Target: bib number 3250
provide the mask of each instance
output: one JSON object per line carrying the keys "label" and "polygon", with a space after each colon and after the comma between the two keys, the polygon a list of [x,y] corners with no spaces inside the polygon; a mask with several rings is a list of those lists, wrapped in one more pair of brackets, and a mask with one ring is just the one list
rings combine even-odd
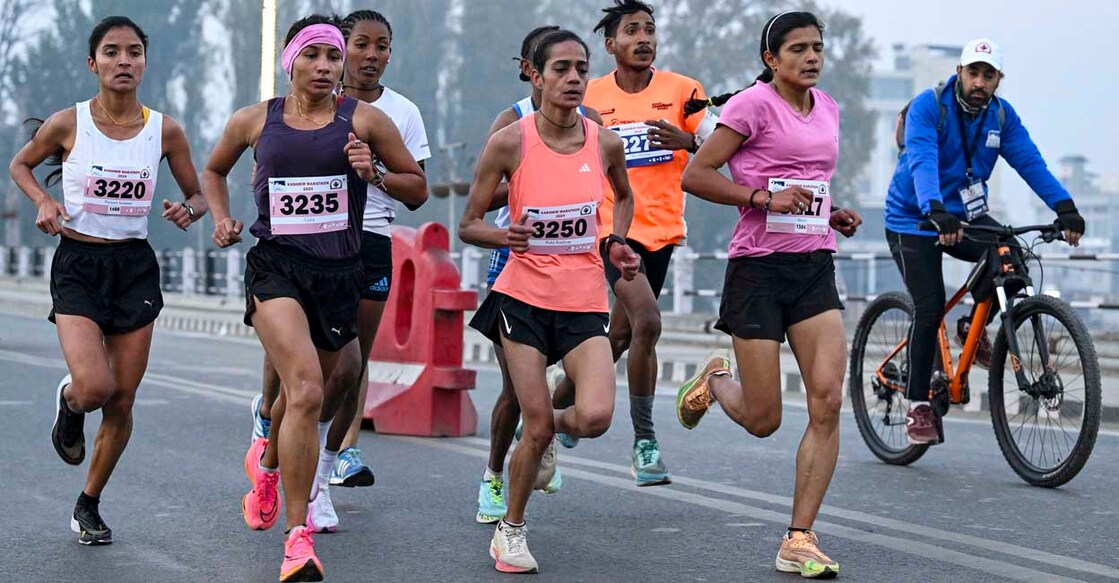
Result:
{"label": "bib number 3250", "polygon": [[525,212],[528,216],[528,224],[533,230],[529,243],[529,252],[541,254],[574,254],[594,251],[597,241],[597,216],[595,202],[570,205],[525,208]]}

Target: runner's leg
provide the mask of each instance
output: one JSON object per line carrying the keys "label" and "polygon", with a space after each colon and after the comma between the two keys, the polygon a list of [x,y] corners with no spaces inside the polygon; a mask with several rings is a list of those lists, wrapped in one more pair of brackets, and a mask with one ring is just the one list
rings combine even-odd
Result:
{"label": "runner's leg", "polygon": [[524,512],[536,478],[544,451],[552,441],[554,433],[553,413],[545,377],[546,361],[545,355],[535,348],[503,338],[503,344],[509,372],[521,411],[524,424],[520,443],[513,453],[509,466],[509,476],[506,483],[507,509],[505,521],[514,524],[524,523]]}
{"label": "runner's leg", "polygon": [[613,361],[608,360],[606,348],[609,341],[602,337],[593,337],[583,342],[566,354],[563,359],[565,371],[580,387],[575,397],[574,405],[556,413],[554,424],[556,430],[581,438],[592,438],[600,436],[609,428],[614,410],[614,395],[616,384]]}
{"label": "runner's leg", "polygon": [[760,339],[744,339],[733,336],[732,341],[739,374],[738,382],[728,375],[709,377],[708,383],[716,401],[727,415],[754,436],[761,437],[769,436],[780,427],[782,416],[780,388],[780,343],[774,340]]}

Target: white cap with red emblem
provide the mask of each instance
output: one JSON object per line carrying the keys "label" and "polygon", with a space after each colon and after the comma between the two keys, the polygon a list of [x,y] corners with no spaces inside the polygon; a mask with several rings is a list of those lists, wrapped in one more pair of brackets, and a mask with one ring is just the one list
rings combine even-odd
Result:
{"label": "white cap with red emblem", "polygon": [[980,62],[986,63],[990,65],[998,71],[1002,72],[1003,64],[1003,56],[1001,47],[989,39],[981,38],[968,42],[965,46],[961,54],[960,65],[965,67],[972,64]]}

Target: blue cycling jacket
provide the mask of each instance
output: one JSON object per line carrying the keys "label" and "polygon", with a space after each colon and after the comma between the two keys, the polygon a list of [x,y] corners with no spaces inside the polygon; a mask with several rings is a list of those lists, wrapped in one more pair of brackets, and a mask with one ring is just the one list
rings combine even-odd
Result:
{"label": "blue cycling jacket", "polygon": [[[940,100],[947,110],[941,130],[936,132],[941,113],[933,88],[926,90],[913,100],[906,117],[905,148],[901,154],[888,192],[885,211],[885,227],[892,231],[904,234],[936,236],[933,232],[918,231],[918,226],[930,211],[930,201],[941,201],[947,211],[963,219],[966,215],[959,191],[968,186],[965,157],[958,117],[963,114],[968,142],[972,144],[972,167],[975,178],[988,181],[1000,154],[1052,210],[1058,202],[1071,199],[1070,195],[1050,171],[1019,117],[1009,103],[996,96],[990,105],[988,115],[981,114],[972,119],[960,111],[955,100],[956,78],[954,74],[941,92]],[[1005,108],[1005,124],[1000,133],[997,107]],[[984,126],[980,131],[978,125],[982,119]]]}

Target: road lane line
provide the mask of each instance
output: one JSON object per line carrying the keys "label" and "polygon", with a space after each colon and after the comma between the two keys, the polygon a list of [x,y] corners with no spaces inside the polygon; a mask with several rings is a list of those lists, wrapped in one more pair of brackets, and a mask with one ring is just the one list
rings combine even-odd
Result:
{"label": "road lane line", "polygon": [[[935,528],[858,511],[844,509],[824,504],[820,510],[820,514],[860,522],[928,538],[980,548],[1057,567],[1115,579],[1119,579],[1119,569],[1109,566],[985,538]],[[706,491],[759,501],[791,508],[793,503],[792,498],[714,482],[674,475],[673,483]],[[631,467],[576,456],[565,453],[562,458],[564,464],[571,463],[621,474],[629,475]],[[489,442],[486,438],[466,437],[454,440],[484,447],[488,453]]]}
{"label": "road lane line", "polygon": [[[1048,573],[1011,563],[973,555],[923,542],[871,532],[830,522],[817,521],[816,530],[838,537],[948,563],[1019,581],[1040,583],[1057,582],[1076,582],[1081,580]],[[637,488],[631,478],[618,478],[564,466],[564,477],[573,477],[624,490],[704,507],[737,516],[747,516],[752,519],[765,521],[784,526],[789,522],[787,513],[774,511],[724,499],[710,497],[670,488]],[[454,439],[427,439],[399,436],[389,436],[394,440],[457,453],[483,459],[488,458],[488,452],[471,446],[454,443]]]}

